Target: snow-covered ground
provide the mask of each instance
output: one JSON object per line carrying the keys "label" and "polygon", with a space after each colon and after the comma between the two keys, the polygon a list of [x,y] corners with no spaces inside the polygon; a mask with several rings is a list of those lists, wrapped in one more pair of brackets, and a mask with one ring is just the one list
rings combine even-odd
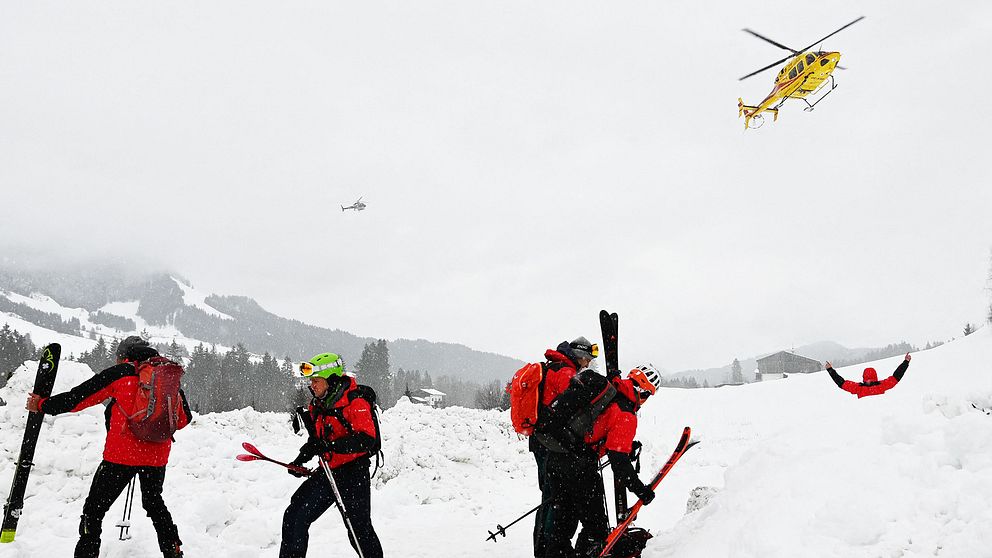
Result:
{"label": "snow-covered ground", "polygon": [[[685,424],[703,441],[684,458],[661,487],[657,500],[643,511],[637,523],[656,534],[644,557],[829,557],[992,556],[992,423],[992,371],[992,329],[985,327],[973,335],[915,355],[903,382],[884,396],[860,399],[841,391],[822,373],[745,386],[703,390],[663,390],[642,411],[638,436],[645,443],[643,477],[661,466]],[[510,427],[507,414],[454,408],[442,410],[402,403],[382,414],[386,463],[374,481],[373,518],[387,556],[530,556],[531,520],[519,523],[496,543],[485,541],[488,528],[507,523],[539,501],[532,458]],[[198,416],[191,426],[177,434],[164,495],[177,521],[187,556],[277,556],[281,514],[299,481],[269,463],[234,461],[245,439],[275,458],[292,459],[303,440],[293,434],[286,415],[240,411]],[[16,542],[1,548],[6,557],[71,555],[79,512],[104,443],[101,407],[80,414],[46,418]],[[6,497],[26,414],[20,402],[33,381],[35,363],[28,363],[0,393],[11,405],[0,409],[0,497]],[[157,557],[154,532],[138,505],[132,519],[132,541],[118,542],[113,526],[123,509],[119,501],[107,517],[102,557]],[[352,556],[339,516],[331,511],[313,526],[310,556]],[[65,389],[92,373],[83,365],[63,362],[56,390]],[[697,486],[712,486],[718,490],[703,509],[686,515],[687,495]],[[873,363],[881,375],[890,374],[900,357]],[[839,370],[846,378],[860,379],[861,365]]]}

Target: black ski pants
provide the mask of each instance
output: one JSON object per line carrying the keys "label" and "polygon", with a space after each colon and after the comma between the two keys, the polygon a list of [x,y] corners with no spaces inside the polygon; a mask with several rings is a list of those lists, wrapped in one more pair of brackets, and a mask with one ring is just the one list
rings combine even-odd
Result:
{"label": "black ski pants", "polygon": [[[335,503],[334,495],[326,475],[321,467],[304,482],[294,494],[283,518],[280,558],[305,558],[308,546],[310,525]],[[349,540],[356,553],[359,544],[364,558],[383,558],[382,548],[371,522],[371,492],[368,459],[359,459],[333,470],[334,479],[342,498],[349,519],[354,530],[354,538],[349,531]]]}
{"label": "black ski pants", "polygon": [[[552,503],[545,511],[544,526],[546,547],[544,558],[571,558],[579,556],[595,556],[609,532],[603,483],[598,466],[598,459],[591,453],[578,456],[568,453],[549,452],[546,462],[546,481],[551,493]],[[573,551],[571,541],[580,522],[582,528]]]}
{"label": "black ski pants", "polygon": [[[547,485],[546,465],[547,457],[549,450],[531,438],[530,450],[534,455],[537,466],[537,474],[538,482],[541,493],[541,503],[545,502],[550,497],[550,489]],[[544,558],[546,549],[546,539],[544,531],[546,510],[550,505],[550,503],[544,503],[538,508],[535,518],[535,524],[533,536],[534,552],[535,558]]]}
{"label": "black ski pants", "polygon": [[136,474],[140,484],[142,506],[153,523],[163,555],[169,557],[176,556],[176,550],[181,543],[179,539],[177,529],[162,497],[166,467],[128,466],[102,461],[95,472],[89,493],[84,503],[79,530],[80,537],[75,548],[74,558],[98,558],[101,542],[102,523],[107,511]]}

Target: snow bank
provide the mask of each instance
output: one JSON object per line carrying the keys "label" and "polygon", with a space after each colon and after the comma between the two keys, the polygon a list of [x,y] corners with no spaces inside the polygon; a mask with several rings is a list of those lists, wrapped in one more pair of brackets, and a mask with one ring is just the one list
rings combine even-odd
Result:
{"label": "snow bank", "polygon": [[[946,556],[968,558],[992,555],[992,449],[992,373],[992,330],[985,328],[967,337],[915,355],[904,380],[886,395],[859,400],[837,389],[824,372],[779,381],[707,390],[663,390],[643,409],[638,434],[644,445],[642,479],[665,461],[685,424],[703,442],[687,454],[664,483],[655,502],[643,510],[637,522],[656,534],[643,555],[647,558],[674,557],[741,558]],[[509,522],[539,501],[532,457],[510,427],[507,414],[457,408],[435,409],[403,401],[381,415],[386,462],[373,482],[373,517],[387,556],[530,556],[532,520],[521,521],[496,543],[484,541],[488,530]],[[274,458],[291,460],[304,440],[292,433],[287,415],[244,410],[199,416],[176,437],[164,495],[179,525],[187,556],[276,557],[282,513],[299,481],[272,464],[235,462],[242,441],[251,441]],[[71,556],[80,509],[104,445],[101,407],[78,414],[46,418],[17,541],[3,547],[4,557]],[[33,381],[36,363],[28,363],[0,393],[11,404],[0,409],[0,498],[6,497],[26,414],[21,404]],[[123,508],[118,501],[105,521],[104,557],[159,557],[153,531],[139,506],[132,519],[134,540],[118,542],[113,527]],[[340,518],[330,511],[312,527],[311,556],[352,556]],[[63,361],[56,390],[66,389],[92,374],[86,366]],[[891,373],[899,357],[872,363],[881,375]],[[693,499],[695,511],[685,514],[693,488],[711,487]],[[859,378],[862,365],[839,370],[847,378]]]}
{"label": "snow bank", "polygon": [[[387,556],[483,556],[497,550],[515,556],[530,554],[530,523],[497,545],[483,540],[497,522],[518,515],[536,503],[537,494],[532,458],[511,428],[506,413],[455,408],[435,409],[404,400],[381,415],[385,463],[373,481],[373,517]],[[251,441],[263,452],[277,459],[292,460],[305,439],[292,433],[288,414],[255,412],[251,409],[197,416],[189,427],[177,433],[167,476],[165,499],[177,522],[187,556],[277,557],[282,513],[300,481],[269,463],[235,461],[242,441]],[[78,414],[46,417],[16,541],[3,547],[5,557],[71,556],[81,507],[102,452],[104,433],[102,406]],[[11,404],[1,408],[0,497],[6,498],[27,414],[21,402],[32,385],[36,362],[19,369],[0,395]],[[102,557],[160,557],[151,525],[137,503],[132,520],[132,541],[119,542],[114,526],[124,508],[119,500],[105,519]],[[331,510],[312,527],[311,555],[352,555],[340,516]],[[62,362],[56,390],[68,389],[91,375],[89,368],[78,363]]]}
{"label": "snow bank", "polygon": [[[987,407],[992,393],[992,331],[987,327],[971,336],[915,355],[903,382],[887,394],[859,400],[837,389],[825,373],[736,388],[664,394],[664,403],[644,410],[650,422],[691,424],[703,443],[686,457],[639,522],[647,527],[669,526],[694,485],[713,485],[722,487],[699,512],[692,513],[652,541],[644,557],[791,557],[796,555],[826,557],[935,556],[975,557],[992,555],[992,507],[992,418],[971,405]],[[873,363],[880,374],[890,374],[901,357]],[[838,370],[844,377],[859,379],[863,364]]]}

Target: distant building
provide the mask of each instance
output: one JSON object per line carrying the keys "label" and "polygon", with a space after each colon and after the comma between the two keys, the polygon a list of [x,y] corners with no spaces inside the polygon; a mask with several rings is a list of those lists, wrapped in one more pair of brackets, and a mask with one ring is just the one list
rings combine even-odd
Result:
{"label": "distant building", "polygon": [[816,372],[823,369],[819,361],[785,351],[781,351],[757,360],[756,381],[764,381],[784,378],[791,374],[802,374]]}
{"label": "distant building", "polygon": [[433,407],[437,407],[441,405],[446,394],[437,390],[430,388],[421,388],[412,391],[411,396],[411,400],[415,403],[425,404]]}

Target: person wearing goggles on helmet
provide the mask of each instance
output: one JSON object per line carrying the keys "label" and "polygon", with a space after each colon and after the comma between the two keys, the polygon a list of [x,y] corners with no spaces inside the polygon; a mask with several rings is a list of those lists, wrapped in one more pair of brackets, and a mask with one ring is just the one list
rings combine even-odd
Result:
{"label": "person wearing goggles on helmet", "polygon": [[[543,387],[540,397],[540,407],[545,410],[560,395],[566,390],[577,371],[588,367],[599,354],[599,346],[580,336],[571,342],[563,341],[554,349],[545,350],[545,364],[546,370],[543,382]],[[550,502],[538,509],[535,519],[535,527],[533,535],[534,545],[534,554],[536,558],[545,558],[548,534],[552,527],[553,519],[546,515],[551,506]],[[534,455],[537,466],[538,482],[542,495],[542,501],[548,502],[551,497],[551,486],[547,483],[546,468],[549,450],[539,443],[535,436],[531,436],[528,443],[529,449]]]}
{"label": "person wearing goggles on helmet", "polygon": [[[358,386],[353,377],[345,374],[343,360],[336,353],[322,353],[300,364],[300,373],[310,380],[310,390],[313,396],[303,416],[310,437],[291,464],[301,466],[318,456],[328,464],[339,490],[353,532],[349,538],[352,546],[366,558],[383,558],[382,548],[371,522],[370,456],[374,451],[377,433],[370,404],[364,398],[353,396]],[[328,477],[319,470],[309,476],[294,494],[283,518],[280,558],[304,558],[307,553],[310,525],[336,502]],[[304,476],[290,470],[294,476]]]}

